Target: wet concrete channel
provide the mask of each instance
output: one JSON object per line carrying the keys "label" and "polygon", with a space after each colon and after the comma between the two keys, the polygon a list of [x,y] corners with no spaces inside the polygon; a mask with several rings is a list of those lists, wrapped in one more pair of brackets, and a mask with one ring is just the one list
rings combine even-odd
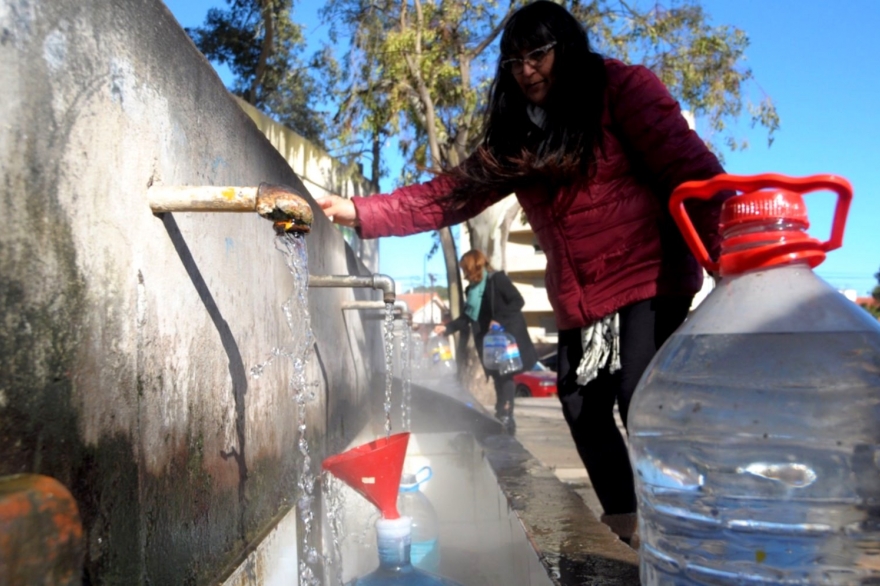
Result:
{"label": "wet concrete channel", "polygon": [[[553,399],[518,399],[516,410],[517,431],[515,436],[507,435],[485,407],[477,403],[472,396],[448,379],[419,379],[413,386],[413,410],[412,431],[416,434],[448,434],[463,430],[472,433],[511,512],[518,518],[527,539],[552,584],[567,586],[590,584],[617,585],[639,585],[637,552],[621,541],[598,518],[601,510],[568,432],[557,401]],[[532,578],[521,583],[533,585],[546,584],[546,580]]]}

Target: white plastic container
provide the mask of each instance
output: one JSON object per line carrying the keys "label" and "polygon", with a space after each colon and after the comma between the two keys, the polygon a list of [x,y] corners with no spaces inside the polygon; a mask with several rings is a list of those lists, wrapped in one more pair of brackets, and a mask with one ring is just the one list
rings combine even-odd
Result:
{"label": "white plastic container", "polygon": [[[658,352],[639,384],[629,414],[630,454],[635,474],[639,508],[641,579],[643,585],[738,584],[871,584],[880,582],[880,323],[816,276],[812,270],[831,249],[840,246],[850,192],[849,183],[828,175],[797,180],[767,175],[749,178],[726,176],[680,187],[671,201],[674,215],[699,260],[724,276],[717,287]],[[680,206],[684,199],[721,190],[759,191],[729,199],[722,212],[723,245],[720,266],[710,262]],[[799,194],[822,189],[841,194],[832,238],[823,244],[806,236],[807,218]]]}

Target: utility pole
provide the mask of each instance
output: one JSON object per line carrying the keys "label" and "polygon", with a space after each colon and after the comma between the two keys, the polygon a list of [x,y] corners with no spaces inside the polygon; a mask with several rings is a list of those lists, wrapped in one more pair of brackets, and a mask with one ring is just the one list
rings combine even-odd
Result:
{"label": "utility pole", "polygon": [[434,292],[434,288],[436,277],[434,274],[428,274],[427,276],[430,281],[430,287],[429,291],[431,307],[431,328],[433,331],[434,321],[434,309],[433,302]]}

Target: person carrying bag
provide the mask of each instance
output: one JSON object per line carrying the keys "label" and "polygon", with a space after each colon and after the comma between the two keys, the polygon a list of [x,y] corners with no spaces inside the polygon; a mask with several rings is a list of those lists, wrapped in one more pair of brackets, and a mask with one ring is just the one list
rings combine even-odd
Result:
{"label": "person carrying bag", "polygon": [[[470,328],[487,377],[492,378],[496,394],[495,415],[509,433],[515,433],[515,422],[513,416],[515,392],[515,384],[513,377],[516,373],[533,368],[537,360],[537,353],[529,336],[522,310],[525,301],[504,271],[494,271],[482,251],[472,250],[463,255],[459,264],[467,281],[465,310],[462,315],[445,325],[439,325],[434,329],[437,334],[448,335]],[[483,357],[483,340],[494,324],[499,325],[516,340],[522,362],[522,369],[501,374],[498,369],[486,369]]]}

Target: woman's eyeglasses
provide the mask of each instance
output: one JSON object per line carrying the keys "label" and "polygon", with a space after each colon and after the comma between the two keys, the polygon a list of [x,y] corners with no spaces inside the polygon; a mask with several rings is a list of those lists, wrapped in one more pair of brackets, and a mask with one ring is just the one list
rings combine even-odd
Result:
{"label": "woman's eyeglasses", "polygon": [[554,47],[557,42],[552,42],[544,46],[534,49],[521,58],[513,58],[502,60],[500,64],[502,68],[514,74],[519,74],[523,71],[525,63],[534,68],[540,65]]}

